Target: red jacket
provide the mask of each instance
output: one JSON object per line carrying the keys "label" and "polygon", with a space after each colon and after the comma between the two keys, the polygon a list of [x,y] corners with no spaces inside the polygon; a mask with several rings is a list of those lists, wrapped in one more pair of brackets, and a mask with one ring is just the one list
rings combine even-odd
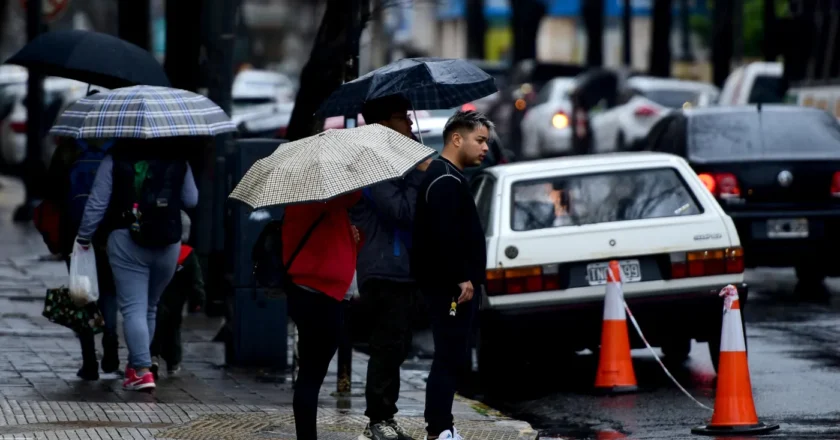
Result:
{"label": "red jacket", "polygon": [[305,245],[287,270],[293,283],[320,291],[340,301],[344,299],[354,276],[358,248],[361,243],[355,243],[351,228],[348,210],[361,199],[361,191],[338,197],[326,203],[311,203],[287,206],[285,210],[282,233],[284,261],[288,261],[304,234],[322,213],[326,211],[326,216],[313,231]]}

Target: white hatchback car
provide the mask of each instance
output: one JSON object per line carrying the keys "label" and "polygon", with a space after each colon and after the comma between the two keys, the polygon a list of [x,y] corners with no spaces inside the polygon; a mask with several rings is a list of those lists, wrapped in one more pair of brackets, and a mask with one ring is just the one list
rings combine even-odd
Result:
{"label": "white hatchback car", "polygon": [[[690,353],[691,340],[708,341],[710,353],[716,368],[719,354],[722,302],[717,292],[728,283],[738,286],[746,303],[743,254],[735,226],[684,159],[668,154],[639,152],[561,158],[503,165],[486,169],[470,182],[487,238],[487,286],[482,298],[477,351],[482,378],[507,377],[522,353],[570,353],[587,348],[597,353],[600,340],[607,265],[610,260],[619,260],[623,272],[625,297],[650,344],[661,347],[669,359],[683,361]],[[644,347],[631,328],[631,343],[635,348]]]}

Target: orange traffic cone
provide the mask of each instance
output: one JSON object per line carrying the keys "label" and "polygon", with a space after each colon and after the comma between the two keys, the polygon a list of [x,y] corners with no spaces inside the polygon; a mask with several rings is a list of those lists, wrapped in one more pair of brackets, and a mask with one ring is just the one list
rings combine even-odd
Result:
{"label": "orange traffic cone", "polygon": [[629,338],[621,284],[621,274],[618,262],[614,260],[609,263],[605,299],[599,362],[595,383],[596,390],[611,393],[632,392],[638,389],[631,358]]}
{"label": "orange traffic cone", "polygon": [[725,299],[716,395],[714,412],[710,424],[691,429],[693,434],[718,436],[725,435],[752,435],[763,434],[778,429],[780,425],[769,425],[759,422],[753,401],[744,334],[738,292],[734,286],[728,284],[720,293]]}

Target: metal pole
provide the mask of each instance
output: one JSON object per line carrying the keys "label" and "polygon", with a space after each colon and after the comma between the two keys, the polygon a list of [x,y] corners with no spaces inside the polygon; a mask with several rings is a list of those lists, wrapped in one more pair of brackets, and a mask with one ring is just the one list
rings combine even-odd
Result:
{"label": "metal pole", "polygon": [[623,65],[628,68],[632,67],[632,0],[623,0],[622,23],[623,54]]}
{"label": "metal pole", "polygon": [[680,22],[681,44],[681,61],[689,62],[694,61],[692,50],[690,36],[691,38],[690,22],[689,0],[680,0]]}
{"label": "metal pole", "polygon": [[732,17],[733,37],[733,51],[732,58],[735,65],[737,66],[742,63],[743,55],[743,19],[744,5],[743,0],[732,0],[733,13]]}
{"label": "metal pole", "polygon": [[[23,205],[19,207],[15,214],[15,221],[31,221],[35,201],[39,195],[35,185],[39,185],[38,178],[42,148],[42,125],[44,114],[44,94],[43,87],[44,75],[34,70],[30,69],[28,73],[28,86],[26,102],[27,110],[27,152],[23,170],[23,179],[25,186],[25,200]],[[42,32],[42,5],[41,0],[28,0],[26,12],[28,42],[34,39]]]}
{"label": "metal pole", "polygon": [[[349,35],[348,40],[349,56],[344,71],[344,83],[357,79],[359,75],[359,56],[360,46],[359,37],[365,25],[363,18],[369,14],[369,0],[352,0],[352,23],[348,28]],[[338,350],[337,393],[345,395],[351,392],[352,356],[352,344],[350,315],[349,310],[345,310]],[[357,114],[345,115],[345,128],[354,128],[357,124]]]}

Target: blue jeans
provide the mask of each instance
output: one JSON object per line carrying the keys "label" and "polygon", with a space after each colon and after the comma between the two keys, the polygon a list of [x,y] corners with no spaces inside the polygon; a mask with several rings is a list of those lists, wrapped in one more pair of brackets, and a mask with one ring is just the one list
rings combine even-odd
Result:
{"label": "blue jeans", "polygon": [[114,278],[117,295],[117,302],[124,321],[124,335],[129,353],[128,366],[135,369],[147,368],[151,366],[150,344],[155,330],[157,303],[162,293],[171,280],[175,272],[181,243],[176,243],[163,248],[151,249],[139,246],[131,238],[127,229],[120,229],[112,232],[108,238],[107,251]]}

